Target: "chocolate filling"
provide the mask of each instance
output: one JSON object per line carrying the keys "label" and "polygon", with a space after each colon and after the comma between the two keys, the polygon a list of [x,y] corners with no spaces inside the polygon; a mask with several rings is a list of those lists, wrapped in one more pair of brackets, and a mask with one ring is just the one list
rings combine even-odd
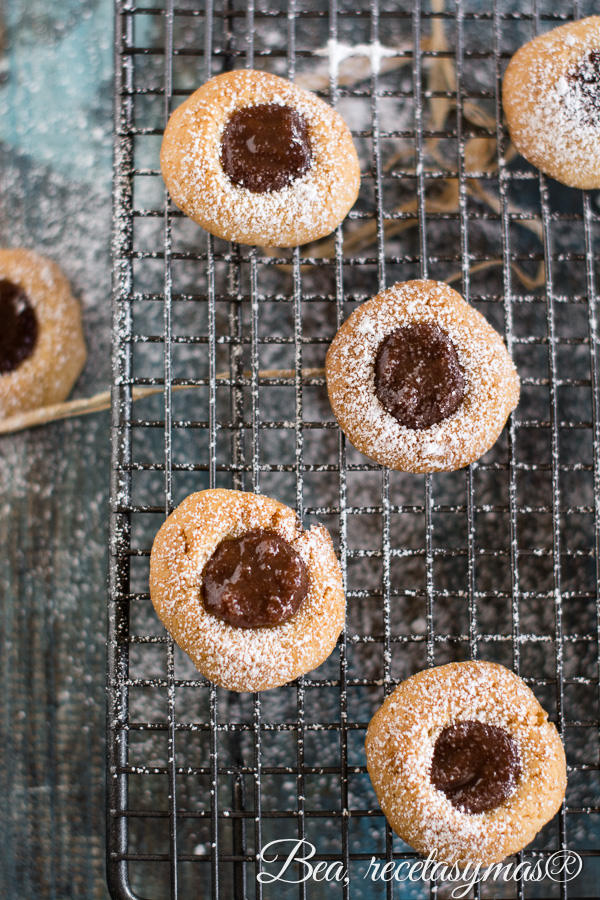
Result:
{"label": "chocolate filling", "polygon": [[569,73],[568,77],[571,82],[576,84],[582,99],[583,112],[587,113],[588,124],[600,124],[600,50],[592,50],[580,59]]}
{"label": "chocolate filling", "polygon": [[506,730],[497,726],[470,720],[445,727],[436,740],[430,774],[431,781],[435,788],[443,792],[454,806],[464,812],[473,814],[496,808],[513,793],[521,771],[518,749],[514,740]]}
{"label": "chocolate filling", "polygon": [[21,286],[7,279],[0,279],[0,373],[8,373],[17,369],[33,352],[38,334],[38,324],[36,315],[28,296]]}
{"label": "chocolate filling", "polygon": [[270,627],[287,622],[299,609],[308,592],[309,586],[308,570],[304,561],[286,540],[279,535],[261,529],[250,531],[240,537],[221,542],[205,566],[202,577],[202,596],[207,610],[232,625],[243,628]]}
{"label": "chocolate filling", "polygon": [[402,425],[414,430],[427,428],[442,421],[452,415],[462,403],[465,392],[465,379],[455,348],[447,333],[434,323],[419,323],[400,327],[388,335],[379,346],[375,361],[375,394],[386,410]]}
{"label": "chocolate filling", "polygon": [[307,122],[303,115],[293,108],[272,103],[242,108],[234,113],[226,124],[221,141],[221,162],[226,173],[233,182],[255,193],[262,193],[280,190],[301,176],[309,169],[312,159],[312,153]]}

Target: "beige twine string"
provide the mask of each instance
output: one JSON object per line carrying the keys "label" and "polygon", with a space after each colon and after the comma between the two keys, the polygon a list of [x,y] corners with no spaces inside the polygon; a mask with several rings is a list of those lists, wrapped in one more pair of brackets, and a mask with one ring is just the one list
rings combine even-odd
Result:
{"label": "beige twine string", "polygon": [[[110,407],[110,391],[104,391],[94,396],[52,405],[0,420],[0,436],[58,420],[105,410]],[[498,214],[501,208],[500,199],[488,191],[474,174],[494,172],[498,170],[496,137],[471,137],[465,144],[464,152],[468,194],[477,198]],[[428,89],[432,91],[456,92],[456,76],[450,59],[442,55],[427,60]],[[426,213],[447,213],[460,211],[457,179],[449,178],[441,181],[439,194],[426,197]],[[357,252],[373,244],[377,234],[376,222],[366,222],[346,229],[343,244],[343,253]],[[395,211],[415,215],[402,220],[384,220],[384,235],[386,239],[418,226],[417,201],[411,200],[397,207]],[[456,107],[455,99],[429,98],[430,111],[435,129],[442,130],[449,116]],[[463,114],[473,125],[495,129],[495,119],[475,101],[463,103]],[[432,51],[447,51],[448,44],[442,19],[433,18],[431,37],[423,37],[422,49]],[[529,274],[513,261],[510,268],[527,290],[533,291],[545,283],[544,262],[540,263],[534,275]],[[353,84],[365,77],[369,62],[352,59],[352,66],[340,74],[340,83]],[[335,239],[326,238],[310,247],[310,257],[324,259],[335,256]],[[313,76],[313,81],[302,85],[313,90],[329,85],[328,65],[324,64]],[[385,71],[400,68],[411,63],[413,55],[381,60]],[[164,387],[132,387],[132,401],[163,392]],[[295,378],[295,370],[264,370],[258,372],[258,378]],[[446,164],[439,151],[439,139],[431,138],[426,141],[427,151],[443,168]],[[541,239],[541,224],[533,218],[521,218],[519,224]],[[470,266],[471,274],[503,264],[501,260],[493,259]],[[386,170],[398,163],[407,164],[412,152],[407,149],[388,161]],[[324,376],[324,369],[304,369],[301,377]],[[433,12],[442,13],[445,7],[445,0],[432,0]],[[458,270],[445,279],[448,284],[460,280],[463,273]],[[508,203],[508,213],[522,213],[517,205]],[[516,154],[510,144],[504,155],[506,161]],[[175,385],[172,391],[193,389],[195,385]],[[217,380],[230,378],[226,372],[216,376]],[[291,271],[291,266],[283,264],[277,268]],[[270,256],[279,252],[266,250]],[[243,377],[252,377],[246,371]]]}
{"label": "beige twine string", "polygon": [[[111,402],[111,390],[106,390],[87,398],[82,398],[55,404],[35,409],[0,420],[0,435],[14,433],[55,421],[98,412],[109,409]],[[267,369],[258,371],[258,379],[284,378],[289,379],[295,378],[295,369]],[[132,387],[131,392],[133,402],[150,396],[163,393],[164,386]],[[325,376],[325,370],[321,368],[307,368],[302,370],[302,378],[321,377]],[[202,385],[171,385],[171,391],[175,392],[194,389]],[[230,379],[229,373],[217,373],[216,381]],[[243,378],[251,378],[253,373],[244,370]]]}

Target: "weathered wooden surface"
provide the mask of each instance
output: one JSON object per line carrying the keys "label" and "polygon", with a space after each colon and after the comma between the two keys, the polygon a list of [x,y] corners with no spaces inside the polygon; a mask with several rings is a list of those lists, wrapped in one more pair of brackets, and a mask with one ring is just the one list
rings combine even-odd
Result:
{"label": "weathered wooden surface", "polygon": [[[104,898],[104,690],[109,438],[107,413],[0,439],[0,537],[4,553],[0,583],[2,619],[0,773],[0,895],[4,898]],[[109,386],[109,271],[112,0],[9,0],[2,15],[4,47],[0,75],[0,244],[35,246],[60,262],[84,305],[90,359],[76,392],[81,397]],[[571,555],[562,554],[562,589],[570,595],[563,608],[563,626],[568,637],[584,633],[585,642],[571,641],[563,647],[569,719],[597,718],[597,657],[593,535],[592,430],[587,427],[561,435],[561,461],[572,468],[560,473],[561,505],[584,510],[559,522],[560,537]],[[554,621],[551,516],[542,511],[552,504],[550,429],[543,427],[518,444],[519,460],[535,465],[518,481],[521,627],[536,638],[522,646],[522,675],[541,680],[540,698],[555,715]],[[481,632],[510,636],[508,517],[495,517],[495,504],[508,509],[508,479],[482,467],[474,473],[480,515],[475,540],[488,556],[477,557],[476,583],[483,594],[501,584],[505,595],[496,602],[473,604]],[[436,519],[435,546],[456,548],[447,565],[436,570],[436,585],[449,591],[436,600],[435,622],[438,635],[467,633],[465,472],[433,480],[435,504],[458,510],[458,517]],[[381,634],[381,523],[378,516],[348,517],[350,546],[374,551],[349,570],[350,588],[373,594],[349,605],[350,634]],[[409,552],[390,569],[393,582],[416,592],[393,598],[394,629],[424,634],[422,533],[417,519],[392,517],[393,540]],[[558,358],[559,419],[589,420],[588,394],[561,392],[570,377],[589,378],[587,306],[560,300],[556,315],[560,340],[580,342]],[[547,326],[543,304],[514,304],[518,335],[535,335],[539,345],[519,344],[516,362],[529,381],[519,414],[542,424],[548,415],[547,359],[540,353]],[[599,806],[596,729],[569,735],[569,760],[590,767],[572,779],[569,802],[581,809]],[[381,685],[379,646],[367,642],[350,646],[348,676]],[[380,473],[351,473],[348,480],[349,503],[368,507],[382,498]],[[303,458],[310,463],[338,462],[337,432],[331,429],[314,439],[304,431]],[[306,739],[307,759],[335,767],[340,754],[335,732],[316,731]],[[599,845],[595,817],[577,813],[569,820],[569,839],[575,848],[595,850]],[[263,777],[265,808],[299,804],[296,781]],[[306,304],[302,312],[306,334],[333,334],[336,307]],[[338,807],[339,781],[325,778],[308,784],[306,802],[319,811]],[[264,718],[273,721],[296,721],[295,687],[263,700]],[[585,295],[585,267],[579,258],[568,270],[556,266],[555,294]],[[421,482],[392,473],[388,500],[397,505],[423,504]],[[339,707],[335,686],[307,699],[308,719],[335,722]],[[424,644],[417,641],[392,657],[391,676],[401,678],[425,664]],[[181,845],[202,858],[210,838],[207,826],[191,817],[181,825]],[[367,851],[384,837],[382,823],[352,821],[351,852]],[[278,305],[260,304],[259,334],[290,334],[292,325]],[[305,488],[305,505],[337,506],[339,482],[328,477]],[[471,252],[501,254],[501,234],[479,222],[469,232]],[[168,872],[157,875],[157,867],[143,866],[134,884],[144,895],[168,897]],[[179,787],[179,803],[195,813],[209,801],[206,781],[192,779]],[[263,761],[296,760],[295,749],[284,730],[263,742]],[[141,851],[167,835],[143,817],[132,819],[133,849]],[[293,504],[295,480],[267,471],[261,475],[261,489]],[[162,736],[142,732],[135,749],[144,763],[164,764]],[[205,459],[206,447],[195,432],[181,429],[177,436],[179,458]],[[132,797],[132,808],[166,808],[151,775]],[[324,389],[304,396],[304,421],[325,420],[330,414]],[[337,821],[315,816],[321,849],[340,853]],[[333,292],[333,274],[320,268],[301,276],[305,293]],[[290,274],[259,270],[259,285],[272,297],[281,290],[291,295]],[[559,250],[581,247],[581,231],[568,222],[551,226]],[[550,209],[581,213],[581,198],[551,185]],[[176,702],[183,721],[207,721],[208,711],[192,694]],[[366,722],[378,697],[358,689],[351,696],[351,716]],[[498,266],[472,282],[473,290],[502,295],[502,271]],[[352,289],[367,296],[377,283],[372,267],[352,268]],[[141,483],[142,501],[152,506],[162,495],[161,474],[150,471]],[[229,698],[222,706],[224,718],[253,720],[250,700]],[[596,896],[596,860],[586,856],[586,870],[577,886],[577,896]],[[375,804],[366,776],[351,785],[349,807]],[[261,447],[262,459],[277,461],[293,448],[273,430],[269,444]],[[276,403],[261,395],[261,416],[279,421],[287,414],[285,387]],[[511,665],[510,641],[482,642],[482,654]],[[295,835],[295,819],[265,819],[263,837],[276,834]],[[178,326],[196,335],[204,329],[199,305],[191,304]],[[436,645],[435,662],[445,662],[469,651],[458,641]],[[143,438],[143,458],[159,459],[162,435],[149,429]],[[155,676],[155,655],[139,651],[132,655],[135,672]],[[155,372],[161,371],[161,345],[148,343],[139,357]],[[173,480],[177,499],[199,486],[196,477],[181,471]],[[136,626],[153,634],[158,624],[150,607],[137,606]],[[418,253],[415,231],[388,244],[387,251]],[[224,739],[219,751],[236,760],[242,750],[251,759],[252,746]],[[142,271],[149,290],[161,291],[161,262]],[[290,359],[274,344],[260,364],[288,367]],[[197,862],[185,897],[207,896]],[[141,698],[133,713],[143,722],[157,716],[151,698]],[[325,347],[305,345],[304,364],[322,366]],[[194,759],[199,747],[178,735],[180,759]],[[355,731],[349,759],[363,764],[362,737]],[[198,360],[195,350],[178,346],[177,365]],[[154,524],[149,518],[136,538],[149,547]],[[540,244],[521,233],[520,248],[539,254]],[[557,841],[556,822],[539,838],[542,847]],[[228,782],[219,799],[227,816],[233,795]],[[197,41],[200,16],[189,20],[189,41]],[[455,254],[458,236],[448,227],[443,233]],[[200,266],[190,267],[188,280],[206,277]],[[448,277],[455,264],[429,272],[436,277]],[[153,33],[137,40],[163,39],[155,19]],[[162,57],[156,56],[154,76],[162,78]],[[233,830],[222,820],[225,849]],[[186,239],[194,247],[198,232],[190,226]],[[501,307],[487,311],[499,325]],[[495,452],[505,459],[505,436]],[[163,184],[156,178],[153,187],[162,199]],[[159,307],[147,315],[152,330]],[[361,105],[354,105],[358,131]],[[227,872],[221,894],[227,896]]]}
{"label": "weathered wooden surface", "polygon": [[[0,665],[0,895],[7,900],[37,898],[106,898],[104,875],[104,765],[106,558],[108,509],[109,413],[103,413],[0,438],[0,537],[2,552],[0,595],[2,650]],[[109,269],[112,57],[112,0],[62,0],[56,5],[40,0],[9,0],[0,10],[0,245],[32,247],[53,257],[63,268],[83,304],[89,360],[75,395],[88,395],[109,385],[110,273]]]}

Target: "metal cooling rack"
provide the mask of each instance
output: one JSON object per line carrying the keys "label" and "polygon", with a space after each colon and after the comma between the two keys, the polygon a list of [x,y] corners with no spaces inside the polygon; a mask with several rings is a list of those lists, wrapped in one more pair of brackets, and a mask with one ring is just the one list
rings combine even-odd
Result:
{"label": "metal cooling rack", "polygon": [[[374,883],[364,878],[372,856],[385,863],[415,855],[386,827],[366,773],[363,745],[366,725],[385,695],[402,679],[425,666],[473,657],[502,662],[524,677],[557,723],[568,750],[569,785],[565,807],[520,858],[543,858],[568,847],[581,853],[584,868],[576,881],[486,885],[476,897],[596,897],[600,868],[600,800],[598,744],[598,581],[600,494],[598,362],[595,311],[599,221],[597,196],[560,187],[512,155],[501,116],[500,79],[511,53],[534,34],[594,11],[584,2],[373,1],[369,3],[231,0],[203,6],[196,0],[116,0],[116,23],[111,571],[110,576],[108,704],[108,881],[114,898],[446,897],[454,886]],[[162,629],[147,595],[149,547],[164,517],[191,491],[214,485],[262,491],[295,506],[306,524],[321,520],[336,540],[347,587],[348,629],[326,665],[292,685],[256,696],[230,694],[205,682]],[[505,334],[522,378],[522,401],[498,443],[482,460],[465,471],[424,478],[383,470],[356,453],[339,432],[327,402],[322,368],[328,342],[355,305],[392,282],[422,276],[449,280]],[[363,184],[357,206],[330,242],[274,254],[210,238],[170,204],[157,165],[161,134],[170,111],[206,78],[225,69],[249,65],[298,79],[337,106],[350,124],[362,159]],[[341,860],[350,874],[349,884],[260,885],[256,857],[268,842],[281,837],[312,840],[320,860]],[[396,52],[373,73],[362,56],[328,69],[327,41],[356,45],[379,41]],[[133,402],[134,390],[154,386],[158,392]]]}

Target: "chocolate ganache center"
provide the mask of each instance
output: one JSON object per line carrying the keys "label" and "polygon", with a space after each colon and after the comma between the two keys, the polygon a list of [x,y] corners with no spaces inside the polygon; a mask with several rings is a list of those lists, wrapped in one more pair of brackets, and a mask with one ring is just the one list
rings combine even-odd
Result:
{"label": "chocolate ganache center", "polygon": [[233,626],[244,628],[271,627],[285,623],[295,615],[308,593],[309,579],[307,567],[304,561],[286,540],[277,534],[260,529],[251,531],[237,538],[221,542],[205,566],[202,577],[202,595],[206,609]]}
{"label": "chocolate ganache center", "polygon": [[581,101],[578,107],[579,114],[585,116],[588,124],[600,125],[600,50],[591,50],[580,59],[570,71],[568,77],[569,81],[576,86]]}
{"label": "chocolate ganache center", "polygon": [[424,429],[440,422],[452,415],[462,403],[465,392],[465,380],[455,347],[447,333],[434,323],[418,323],[403,326],[390,333],[379,346],[375,361],[375,394],[383,406],[400,424],[413,430]]}
{"label": "chocolate ganache center", "polygon": [[231,116],[224,129],[221,140],[221,162],[226,173],[233,182],[255,193],[262,193],[280,190],[301,176],[309,169],[312,159],[308,125],[304,116],[293,108],[273,103],[240,108]]}
{"label": "chocolate ganache center", "polygon": [[21,286],[7,279],[0,279],[0,373],[8,373],[17,369],[33,352],[38,334],[38,324],[36,315],[28,296]]}
{"label": "chocolate ganache center", "polygon": [[454,806],[464,812],[473,814],[496,808],[514,792],[521,770],[518,749],[512,736],[503,728],[473,720],[461,722],[445,727],[436,740],[430,774],[432,784],[446,795]]}

